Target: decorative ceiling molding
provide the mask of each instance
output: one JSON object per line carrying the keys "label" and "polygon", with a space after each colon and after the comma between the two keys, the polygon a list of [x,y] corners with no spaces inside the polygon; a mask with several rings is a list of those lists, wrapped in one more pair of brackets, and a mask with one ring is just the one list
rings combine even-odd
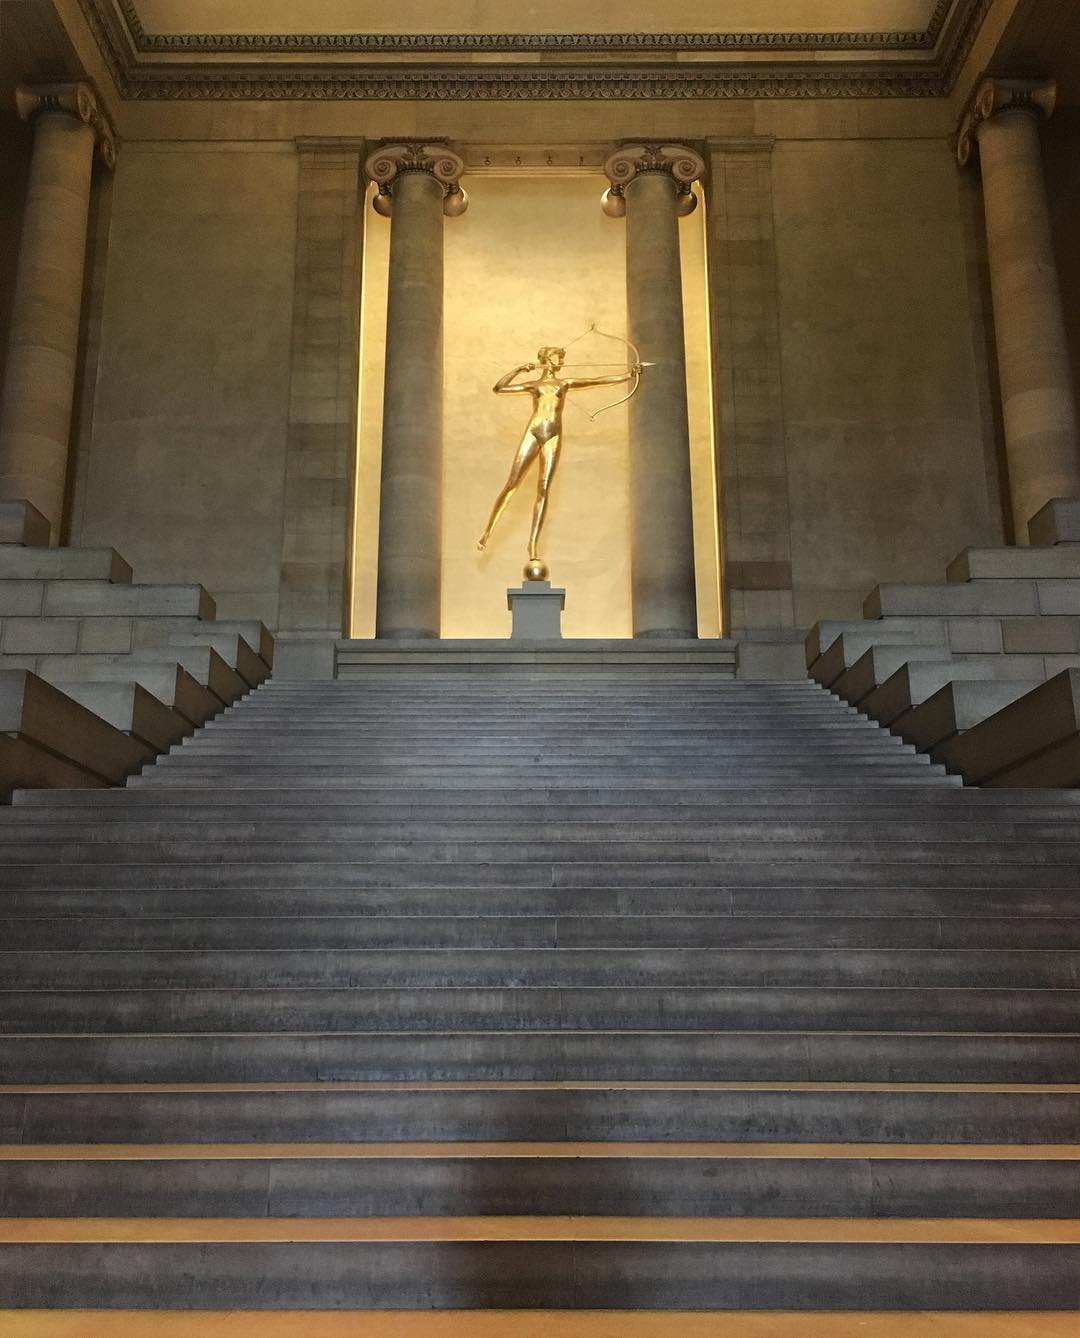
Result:
{"label": "decorative ceiling molding", "polygon": [[625,54],[664,52],[700,52],[877,49],[908,51],[934,50],[955,0],[938,0],[926,30],[885,30],[861,32],[758,32],[518,34],[295,34],[156,34],[145,31],[135,0],[115,0],[139,54],[199,53],[204,54],[421,54],[574,52]]}
{"label": "decorative ceiling molding", "polygon": [[[353,34],[260,36],[147,34],[132,0],[80,0],[80,5],[123,97],[134,100],[556,100],[666,100],[768,98],[900,98],[945,96],[951,89],[994,0],[939,0],[925,32],[718,34],[383,35]],[[731,56],[698,64],[613,63],[590,66],[558,62],[558,55],[654,55],[665,53]],[[546,53],[552,62],[538,65],[470,63],[472,54]],[[757,56],[773,51],[785,58],[769,64],[737,62],[738,54]],[[402,54],[425,58],[423,65],[400,62]],[[811,59],[823,51],[834,57],[827,62]],[[844,52],[854,53],[851,61],[835,59]],[[328,60],[323,66],[311,60],[321,54]],[[379,56],[399,57],[385,65]]]}

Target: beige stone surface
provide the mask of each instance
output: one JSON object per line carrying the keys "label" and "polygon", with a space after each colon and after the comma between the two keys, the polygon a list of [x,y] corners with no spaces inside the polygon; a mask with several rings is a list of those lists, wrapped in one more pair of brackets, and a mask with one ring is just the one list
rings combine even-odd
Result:
{"label": "beige stone surface", "polygon": [[276,604],[280,565],[296,207],[297,153],[289,143],[263,151],[208,146],[145,145],[122,153],[116,175],[94,425],[85,475],[75,499],[72,543],[113,543],[131,560],[143,581],[199,581],[225,596],[223,610]]}

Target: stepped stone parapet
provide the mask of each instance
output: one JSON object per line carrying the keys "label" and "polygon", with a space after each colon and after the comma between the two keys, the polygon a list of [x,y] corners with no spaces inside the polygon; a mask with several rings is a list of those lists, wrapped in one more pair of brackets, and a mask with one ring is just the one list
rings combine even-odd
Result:
{"label": "stepped stone parapet", "polygon": [[[118,783],[269,677],[273,661],[273,639],[261,622],[217,621],[214,600],[201,585],[135,584],[130,566],[114,549],[48,548],[49,523],[26,502],[0,502],[0,674],[13,674],[12,739],[5,744],[3,796],[17,786]],[[55,726],[42,738],[36,715],[52,710]]]}
{"label": "stepped stone parapet", "polygon": [[[1070,771],[1068,682],[1080,665],[1080,502],[1056,498],[1032,519],[1030,548],[966,548],[948,565],[945,582],[938,585],[883,584],[866,597],[862,622],[820,622],[806,637],[806,660],[810,677],[905,739],[926,750],[973,784],[1004,784],[1050,786],[1080,785],[1080,772]],[[1062,736],[1040,745],[1040,732],[1016,727],[1047,702]]]}

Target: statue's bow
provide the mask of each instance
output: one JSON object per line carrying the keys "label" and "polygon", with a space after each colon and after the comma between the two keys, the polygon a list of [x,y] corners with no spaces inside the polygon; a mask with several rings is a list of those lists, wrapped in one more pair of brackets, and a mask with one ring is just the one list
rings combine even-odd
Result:
{"label": "statue's bow", "polygon": [[564,347],[568,348],[591,333],[607,339],[614,339],[629,348],[633,355],[633,362],[627,361],[626,364],[631,370],[633,381],[631,388],[626,394],[592,412],[587,412],[591,422],[602,413],[626,403],[636,393],[640,386],[641,370],[646,365],[642,362],[639,351],[635,344],[627,338],[606,332],[593,323],[583,332],[567,343]]}

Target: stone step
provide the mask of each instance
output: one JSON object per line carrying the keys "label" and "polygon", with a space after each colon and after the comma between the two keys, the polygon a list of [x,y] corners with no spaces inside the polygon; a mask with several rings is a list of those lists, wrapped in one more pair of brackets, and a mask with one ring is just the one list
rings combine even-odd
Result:
{"label": "stone step", "polygon": [[[107,1043],[153,1037],[184,1042],[192,1064],[187,1078],[171,1074],[177,1081],[255,1081],[247,1070],[219,1069],[214,1065],[223,1041],[245,1037],[316,1037],[354,1041],[398,1037],[410,1054],[410,1037],[427,1054],[426,1038],[463,1036],[471,1039],[460,1077],[476,1080],[495,1075],[471,1066],[484,1041],[501,1041],[507,1053],[516,1052],[523,1037],[655,1036],[673,1058],[685,1052],[687,1037],[716,1037],[716,1052],[727,1054],[727,1037],[766,1039],[781,1034],[907,1040],[905,1055],[912,1062],[924,1053],[926,1034],[952,1039],[953,1050],[969,1046],[972,1037],[992,1041],[1008,1032],[1069,1042],[1080,1032],[1080,1010],[1075,989],[980,989],[963,986],[850,987],[817,985],[736,987],[691,990],[585,987],[412,987],[408,989],[262,989],[6,990],[0,996],[0,1018],[5,1038],[0,1047],[10,1081],[155,1081],[159,1078],[127,1078],[123,1066],[101,1070],[98,1078],[63,1077],[61,1070],[30,1078],[17,1064],[16,1040],[39,1038],[44,1057],[55,1049],[45,1041],[86,1040],[85,1054],[109,1053],[111,1065],[122,1065]],[[635,1072],[601,1069],[596,1077],[673,1078],[657,1050],[650,1049]],[[869,1060],[841,1075],[853,1081],[880,1081],[886,1072]],[[1040,1045],[1032,1044],[1034,1069],[1022,1064],[1023,1081],[1070,1081],[1069,1075],[1050,1077],[1037,1066]],[[787,1081],[792,1072],[773,1072],[764,1045],[760,1066],[742,1076]],[[421,1073],[390,1068],[367,1074],[367,1079],[418,1078]],[[734,1076],[723,1068],[683,1073],[690,1078]],[[933,1070],[939,1081],[958,1081],[956,1074]],[[271,1081],[284,1081],[288,1072],[266,1072]],[[514,1073],[519,1077],[554,1077],[547,1073]],[[1002,1075],[989,1068],[981,1082]],[[32,1043],[23,1053],[40,1053]]]}
{"label": "stone step", "polygon": [[[684,1009],[697,1013],[701,994],[775,987],[791,988],[913,990],[953,987],[959,992],[978,989],[1025,992],[1075,990],[1080,983],[1080,953],[1058,950],[791,948],[773,949],[653,948],[414,948],[401,949],[289,948],[207,952],[148,949],[107,952],[88,950],[0,951],[0,966],[6,990],[265,991],[272,982],[272,992],[486,990],[575,990],[624,993],[630,1005],[660,989],[683,992],[686,999],[669,996],[670,1026]],[[859,1000],[860,1011],[873,1001]]]}
{"label": "stone step", "polygon": [[1032,1144],[1071,1144],[1080,1125],[1080,1088],[1023,1088],[813,1085],[763,1087],[649,1084],[386,1087],[322,1083],[308,1088],[212,1087],[199,1090],[78,1090],[62,1087],[24,1092],[0,1088],[0,1127],[11,1144],[33,1147],[77,1142],[110,1144],[465,1143],[475,1142],[480,1130],[497,1130],[504,1141],[637,1141],[660,1142],[737,1141],[745,1145],[782,1142],[823,1143],[842,1136],[853,1142],[884,1143],[1015,1144],[1019,1155]]}
{"label": "stone step", "polygon": [[152,815],[182,817],[186,809],[199,818],[227,811],[231,820],[261,815],[307,818],[314,809],[325,809],[328,817],[437,816],[440,810],[465,817],[479,808],[508,817],[517,809],[531,819],[540,805],[555,818],[589,809],[640,816],[641,808],[699,816],[730,812],[739,817],[789,817],[882,816],[894,811],[915,818],[939,812],[950,819],[1011,816],[1015,808],[1019,819],[1072,821],[1080,808],[1080,794],[1072,791],[998,793],[962,788],[954,777],[914,788],[909,785],[867,787],[860,782],[838,781],[827,789],[804,786],[773,787],[749,782],[696,787],[692,790],[634,787],[618,782],[597,789],[565,785],[538,787],[527,795],[474,785],[449,794],[439,786],[392,787],[387,789],[358,788],[357,792],[319,792],[272,785],[259,785],[250,791],[209,787],[174,788],[163,794],[143,789],[123,789],[90,796],[78,790],[18,791],[14,807],[47,809],[49,820],[64,813],[82,821],[88,815],[137,820]]}
{"label": "stone step", "polygon": [[[733,917],[732,932],[738,934],[742,919],[816,916],[831,918],[891,917],[900,920],[938,916],[949,920],[981,915],[1026,922],[1077,918],[1077,892],[1042,888],[982,887],[970,878],[964,888],[896,887],[870,892],[857,886],[782,886],[777,888],[647,887],[527,889],[519,893],[503,887],[457,889],[452,887],[347,889],[321,888],[304,893],[304,910],[307,917],[391,916],[432,917],[459,915],[462,896],[468,897],[469,914],[505,918],[597,916],[615,918],[647,915]],[[6,893],[3,904],[5,915],[44,918],[66,915],[96,919],[100,916],[274,917],[290,914],[289,888],[199,886],[162,890],[147,885],[146,877],[115,882],[103,888],[64,887],[20,888]],[[943,943],[956,936],[947,926],[942,929]]]}
{"label": "stone step", "polygon": [[0,545],[22,545],[36,547],[49,545],[50,526],[45,516],[24,499],[0,500]]}
{"label": "stone step", "polygon": [[65,694],[114,727],[138,740],[156,753],[163,753],[194,731],[194,724],[176,710],[166,706],[154,695],[136,683],[92,683],[65,683],[63,690]]}
{"label": "stone step", "polygon": [[271,843],[324,842],[328,851],[354,842],[418,840],[425,842],[575,842],[593,838],[603,843],[619,841],[671,841],[683,838],[694,844],[724,842],[774,842],[862,844],[872,851],[879,841],[957,842],[1000,845],[1018,842],[1076,844],[1080,837],[1070,821],[1004,820],[989,811],[983,818],[976,811],[954,821],[933,810],[916,816],[890,811],[866,817],[789,815],[734,818],[709,811],[671,809],[662,815],[649,810],[647,817],[598,808],[589,816],[568,808],[562,814],[524,809],[493,815],[471,809],[437,810],[419,817],[404,811],[398,818],[347,811],[339,817],[306,818],[293,812],[267,816],[255,808],[236,817],[236,810],[186,817],[182,811],[130,815],[114,808],[101,817],[80,811],[56,821],[52,813],[28,815],[13,809],[0,809],[0,841],[111,844],[237,842],[267,840]]}
{"label": "stone step", "polygon": [[0,799],[6,798],[15,787],[30,784],[96,785],[121,783],[128,774],[153,758],[154,752],[143,743],[120,731],[39,677],[24,671],[0,670]]}
{"label": "stone step", "polygon": [[216,614],[214,601],[203,587],[198,585],[161,585],[114,583],[107,579],[7,579],[0,575],[0,616],[91,617],[187,617],[212,620]]}
{"label": "stone step", "polygon": [[961,661],[944,658],[901,647],[872,647],[831,685],[831,690],[842,699],[862,710],[866,699],[908,663],[936,663],[947,669],[957,665],[956,677],[976,677],[984,679],[1039,680],[1051,672],[1058,657],[992,654],[966,656]]}
{"label": "stone step", "polygon": [[[303,794],[314,792],[408,796],[447,793],[447,780],[452,779],[455,798],[473,791],[487,795],[494,785],[502,785],[505,798],[549,791],[563,783],[567,790],[600,793],[617,781],[623,794],[633,794],[635,789],[654,795],[667,793],[696,802],[704,795],[724,796],[726,790],[745,795],[781,791],[801,784],[850,790],[852,786],[878,791],[940,789],[962,786],[961,777],[946,775],[942,766],[920,764],[917,757],[901,768],[869,770],[842,766],[815,773],[808,768],[734,770],[697,779],[693,785],[655,773],[636,776],[620,775],[615,768],[598,775],[560,770],[542,777],[515,772],[503,777],[488,769],[468,771],[451,777],[429,769],[421,776],[342,774],[327,775],[314,771],[302,776],[252,768],[242,779],[240,798],[265,790],[277,793],[284,779],[298,802],[304,802]],[[170,792],[227,793],[234,789],[219,772],[203,771],[155,772],[153,801]],[[128,790],[149,787],[150,781],[135,776],[128,781]]]}
{"label": "stone step", "polygon": [[859,708],[863,713],[882,725],[890,727],[901,737],[905,737],[895,726],[896,722],[949,684],[967,680],[977,682],[982,688],[1003,683],[1004,691],[981,694],[983,700],[1007,702],[1015,700],[1036,686],[1043,679],[1039,675],[1017,680],[1002,680],[991,677],[981,664],[960,661],[946,664],[912,662],[904,665],[860,701]]}
{"label": "stone step", "polygon": [[444,914],[365,914],[360,906],[338,916],[301,915],[230,916],[227,907],[215,916],[202,918],[175,910],[172,914],[112,918],[88,905],[78,917],[0,918],[0,939],[9,953],[44,949],[229,951],[239,942],[247,949],[422,949],[459,947],[482,950],[517,948],[549,949],[779,948],[1043,949],[1080,950],[1080,900],[1076,898],[1072,918],[979,917],[977,905],[951,918],[912,915],[812,916],[765,916],[717,914],[590,915],[584,905],[578,914],[556,915],[528,914],[525,910],[501,915],[443,908]]}
{"label": "stone step", "polygon": [[973,580],[1031,579],[1080,579],[1080,547],[1074,548],[1067,544],[1055,547],[1016,547],[966,548],[948,565],[945,578],[951,582],[965,582]]}
{"label": "stone step", "polygon": [[29,547],[12,546],[0,546],[0,581],[32,581],[39,582],[60,580],[104,581],[119,584],[131,584],[132,570],[126,561],[113,549]]}
{"label": "stone step", "polygon": [[[135,681],[157,696],[154,685],[165,686],[165,696],[169,695],[169,683],[173,682],[173,702],[164,701],[188,714],[175,699],[177,666],[190,679],[208,691],[215,700],[211,714],[217,714],[223,706],[237,700],[250,690],[244,679],[210,645],[148,649],[133,654],[107,655],[45,656],[39,662],[39,674],[53,682]],[[196,714],[202,714],[204,695],[187,692]]]}
{"label": "stone step", "polygon": [[[993,916],[1017,924],[1075,920],[1080,913],[1078,890],[1017,886],[999,878],[996,888],[970,877],[961,887],[910,886],[914,879],[869,889],[852,877],[846,885],[808,882],[804,878],[779,887],[750,885],[685,887],[675,882],[659,888],[639,879],[639,886],[564,888],[510,885],[409,887],[392,885],[372,888],[305,886],[302,905],[305,917],[396,916],[419,917],[466,916],[510,918],[595,916],[616,919],[656,915],[730,918],[734,934],[743,922],[761,917],[776,921],[779,934],[784,918],[818,916],[833,919],[885,916],[899,921],[898,933],[909,918],[930,917],[966,921],[970,916]],[[185,887],[159,887],[149,871],[110,880],[81,879],[90,886],[72,886],[25,871],[0,901],[4,915],[40,918],[66,916],[89,924],[103,916],[215,918],[289,917],[297,915],[297,892],[289,880],[277,880],[280,886],[230,886],[227,881],[204,876]],[[946,924],[941,929],[943,943],[958,933]]]}
{"label": "stone step", "polygon": [[1075,1277],[1080,1261],[1077,1232],[1063,1223],[1006,1230],[997,1219],[958,1224],[858,1222],[808,1223],[681,1219],[671,1225],[640,1219],[505,1218],[361,1220],[306,1225],[262,1217],[221,1225],[166,1220],[157,1231],[89,1223],[35,1235],[16,1223],[0,1249],[0,1304],[35,1308],[99,1306],[114,1310],[310,1310],[313,1297],[333,1297],[337,1308],[354,1311],[513,1310],[534,1306],[548,1311],[749,1310],[819,1311],[957,1309],[1014,1311],[1075,1309]]}
{"label": "stone step", "polygon": [[936,751],[941,760],[971,783],[1003,787],[1079,785],[1080,781],[1080,670],[1070,670],[1055,677],[958,736],[941,744]]}
{"label": "stone step", "polygon": [[1075,614],[1080,613],[1080,583],[1069,579],[1015,579],[1011,578],[936,585],[887,584],[878,586],[866,599],[863,606],[864,617],[871,619],[925,615],[933,617],[986,616],[994,617]]}
{"label": "stone step", "polygon": [[[807,1028],[745,1031],[535,1031],[500,1028],[459,1033],[447,1027],[416,1034],[403,1030],[382,1033],[282,1034],[183,1031],[168,1035],[163,1013],[154,1015],[159,1034],[51,1035],[44,1032],[0,1036],[0,1067],[8,1084],[336,1083],[527,1082],[772,1083],[1071,1084],[1080,1063],[1080,1038],[1065,1027],[1057,1034],[1012,1034],[1001,1032],[941,1028],[926,1030],[931,1004],[927,1003],[916,1034]],[[999,1027],[1007,1004],[996,1010]]]}
{"label": "stone step", "polygon": [[1080,501],[1073,499],[1054,499],[1046,504],[1028,523],[1030,544],[1039,546],[1080,542]]}
{"label": "stone step", "polygon": [[213,644],[216,638],[226,636],[242,638],[268,669],[272,669],[274,661],[274,638],[265,625],[257,620],[218,619],[206,620],[189,618],[184,621],[143,619],[137,624],[135,647],[154,645],[183,645],[206,638]]}
{"label": "stone step", "polygon": [[921,703],[893,720],[891,726],[894,732],[921,750],[929,752],[1022,697],[1039,684],[1022,680],[1013,681],[959,680],[947,684],[924,698]]}
{"label": "stone step", "polygon": [[1043,1155],[1009,1156],[1006,1149],[925,1147],[898,1154],[893,1148],[852,1144],[820,1147],[700,1144],[681,1150],[663,1145],[555,1144],[476,1143],[448,1148],[310,1146],[287,1150],[235,1149],[232,1156],[118,1147],[100,1155],[7,1149],[0,1159],[0,1205],[6,1218],[254,1218],[295,1219],[487,1216],[641,1216],[651,1218],[936,1218],[1065,1219],[1080,1215],[1080,1149],[1046,1149]]}
{"label": "stone step", "polygon": [[845,858],[829,860],[779,858],[735,862],[722,850],[715,861],[641,862],[463,862],[450,863],[315,861],[169,863],[150,865],[99,862],[67,865],[50,862],[0,864],[0,891],[146,888],[148,884],[161,890],[208,889],[346,889],[431,888],[606,889],[857,888],[868,898],[877,889],[961,888],[1076,891],[1080,886],[1080,868],[1071,862],[1027,864],[1021,859],[1009,863],[1000,857],[963,858],[963,850],[946,866],[930,852],[920,861],[874,859],[850,850]]}
{"label": "stone step", "polygon": [[18,839],[17,829],[0,828],[0,854],[10,865],[34,865],[46,853],[60,872],[81,864],[119,869],[143,866],[179,867],[193,870],[204,864],[244,864],[289,868],[359,864],[367,866],[406,861],[413,867],[502,864],[556,866],[557,876],[572,876],[577,868],[606,863],[623,872],[637,869],[648,879],[655,869],[711,870],[719,881],[730,867],[758,866],[776,861],[813,866],[819,876],[833,867],[862,858],[875,863],[909,863],[912,867],[961,865],[972,871],[987,864],[1052,870],[1080,866],[1080,837],[1049,842],[934,839],[933,835],[869,842],[862,848],[849,840],[820,837],[806,841],[797,834],[782,838],[706,839],[537,839],[524,834],[513,840],[421,840],[410,834],[398,839],[359,838],[328,841],[320,839],[267,840],[260,838],[217,838],[209,830],[197,844],[188,839],[115,840],[105,836],[97,840],[53,838],[44,853],[39,841]]}

